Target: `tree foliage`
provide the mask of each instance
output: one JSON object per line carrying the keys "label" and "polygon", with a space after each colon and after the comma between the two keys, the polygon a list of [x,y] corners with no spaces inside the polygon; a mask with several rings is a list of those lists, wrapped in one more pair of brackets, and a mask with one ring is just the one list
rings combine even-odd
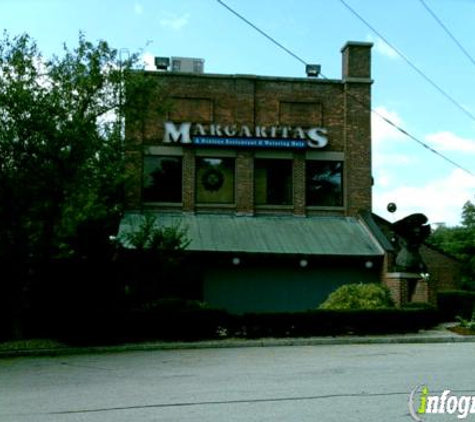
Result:
{"label": "tree foliage", "polygon": [[[23,292],[38,281],[37,269],[60,259],[83,261],[95,256],[98,262],[110,244],[109,235],[115,234],[122,209],[125,174],[123,117],[129,112],[139,116],[141,106],[159,108],[159,103],[151,101],[153,78],[146,78],[146,72],[135,71],[139,68],[137,55],[129,55],[124,61],[118,50],[111,48],[105,40],[92,43],[80,33],[77,48],[71,49],[65,46],[61,55],[45,58],[34,41],[26,34],[12,37],[5,31],[0,43],[0,259],[3,271],[11,276],[3,277],[1,297],[13,306],[22,302]],[[125,101],[127,90],[140,99],[140,103]]]}
{"label": "tree foliage", "polygon": [[471,230],[475,230],[475,206],[471,201],[467,201],[464,205],[462,212],[462,223],[463,227],[464,227]]}
{"label": "tree foliage", "polygon": [[130,248],[122,257],[122,264],[126,266],[122,272],[124,281],[128,291],[128,301],[135,306],[143,306],[164,298],[188,296],[192,290],[188,284],[191,280],[188,268],[182,266],[185,255],[185,250],[191,242],[187,233],[187,227],[183,226],[180,221],[168,226],[162,225],[159,218],[155,214],[145,213],[135,223],[131,231],[120,236],[118,240],[122,244]]}
{"label": "tree foliage", "polygon": [[149,251],[154,254],[171,251],[183,251],[191,242],[187,235],[187,229],[182,227],[180,223],[176,223],[170,226],[162,226],[154,214],[145,213],[143,218],[135,229],[131,232],[124,235],[122,241],[127,244],[129,244],[138,251]]}
{"label": "tree foliage", "polygon": [[18,254],[17,259],[26,255],[43,261],[59,255],[74,253],[68,242],[82,224],[90,218],[98,219],[117,211],[122,173],[120,120],[114,118],[120,105],[121,68],[117,66],[117,52],[102,41],[94,45],[80,36],[78,46],[73,52],[66,48],[63,56],[45,60],[34,42],[26,34],[10,39],[7,34],[0,44],[0,214],[2,223],[0,241],[1,255]]}
{"label": "tree foliage", "polygon": [[462,211],[462,216],[461,225],[453,227],[449,227],[442,225],[437,228],[428,239],[429,243],[437,247],[447,253],[459,259],[464,263],[463,274],[463,281],[466,288],[475,289],[475,206],[471,201],[467,201],[464,205]]}

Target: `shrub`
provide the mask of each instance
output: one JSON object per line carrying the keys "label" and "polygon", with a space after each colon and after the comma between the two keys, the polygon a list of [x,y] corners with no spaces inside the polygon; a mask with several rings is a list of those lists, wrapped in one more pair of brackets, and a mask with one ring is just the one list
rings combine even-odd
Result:
{"label": "shrub", "polygon": [[410,303],[406,303],[403,307],[403,309],[408,310],[436,310],[436,306],[432,304],[425,302],[408,302]]}
{"label": "shrub", "polygon": [[138,250],[160,251],[170,252],[171,251],[182,251],[188,246],[191,240],[187,236],[187,229],[183,227],[178,223],[168,227],[161,225],[159,219],[153,214],[147,213],[137,226],[134,227],[134,231],[127,233],[119,240],[125,244],[129,245]]}
{"label": "shrub", "polygon": [[324,303],[320,305],[320,309],[333,310],[370,310],[387,308],[391,308],[395,306],[388,288],[379,284],[372,283],[368,284],[359,283],[361,284],[349,284],[342,286],[332,293],[329,296]]}
{"label": "shrub", "polygon": [[468,330],[472,332],[475,331],[475,313],[474,311],[470,320],[468,320],[460,316],[456,317],[456,320],[459,322],[460,326],[461,327]]}
{"label": "shrub", "polygon": [[470,319],[472,317],[472,313],[475,307],[475,293],[461,290],[454,290],[452,291],[443,291],[438,293],[438,307],[441,320],[448,321],[455,321],[459,317],[466,319]]}
{"label": "shrub", "polygon": [[386,309],[362,310],[347,310],[341,311],[317,309],[305,312],[248,314],[235,316],[227,321],[233,325],[228,327],[231,336],[248,338],[283,337],[331,336],[352,334],[363,335],[374,335],[417,332],[421,329],[427,329],[434,326],[438,323],[437,313],[434,308],[412,309],[384,308]]}
{"label": "shrub", "polygon": [[153,311],[174,312],[192,310],[209,309],[211,308],[207,303],[196,300],[189,300],[181,298],[173,297],[168,298],[163,298],[150,301],[143,304],[139,306],[139,310],[140,309],[148,311]]}
{"label": "shrub", "polygon": [[208,308],[169,309],[161,308],[150,309],[134,310],[126,312],[119,316],[120,324],[116,325],[119,329],[120,335],[128,341],[161,340],[179,340],[183,341],[198,340],[217,338],[221,337],[220,330],[228,325],[228,314],[223,310]]}

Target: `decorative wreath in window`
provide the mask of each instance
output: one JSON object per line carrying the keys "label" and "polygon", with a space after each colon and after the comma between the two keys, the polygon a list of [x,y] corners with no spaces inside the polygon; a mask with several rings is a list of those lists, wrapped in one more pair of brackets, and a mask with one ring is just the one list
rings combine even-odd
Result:
{"label": "decorative wreath in window", "polygon": [[201,180],[205,190],[210,191],[217,191],[223,186],[224,180],[224,176],[222,172],[218,170],[214,169],[208,169],[203,175]]}

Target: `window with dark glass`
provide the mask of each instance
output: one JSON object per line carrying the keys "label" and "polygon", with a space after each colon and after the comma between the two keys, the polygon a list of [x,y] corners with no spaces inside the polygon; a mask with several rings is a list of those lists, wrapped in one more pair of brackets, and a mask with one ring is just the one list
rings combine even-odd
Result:
{"label": "window with dark glass", "polygon": [[235,177],[235,163],[233,158],[222,158],[200,157],[196,159],[196,202],[200,204],[234,204]]}
{"label": "window with dark glass", "polygon": [[281,159],[256,159],[254,166],[255,190],[255,201],[256,205],[291,205],[293,201],[292,174],[292,161]]}
{"label": "window with dark glass", "polygon": [[157,202],[182,203],[182,158],[173,156],[144,156],[143,179],[143,192],[142,196],[144,202]]}
{"label": "window with dark glass", "polygon": [[339,161],[306,161],[306,201],[308,206],[343,206],[343,163]]}

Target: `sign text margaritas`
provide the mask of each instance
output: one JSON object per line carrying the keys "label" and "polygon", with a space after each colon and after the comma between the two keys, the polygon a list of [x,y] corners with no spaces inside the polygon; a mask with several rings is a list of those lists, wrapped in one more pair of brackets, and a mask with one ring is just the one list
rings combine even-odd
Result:
{"label": "sign text margaritas", "polygon": [[197,123],[184,122],[177,125],[173,122],[167,121],[164,125],[164,132],[163,143],[172,143],[223,146],[258,147],[269,148],[323,148],[328,144],[327,129],[319,127],[303,128],[299,126],[294,127],[290,126],[261,126],[257,125],[253,127],[246,125],[238,125],[234,124],[230,125],[210,124],[208,125]]}

